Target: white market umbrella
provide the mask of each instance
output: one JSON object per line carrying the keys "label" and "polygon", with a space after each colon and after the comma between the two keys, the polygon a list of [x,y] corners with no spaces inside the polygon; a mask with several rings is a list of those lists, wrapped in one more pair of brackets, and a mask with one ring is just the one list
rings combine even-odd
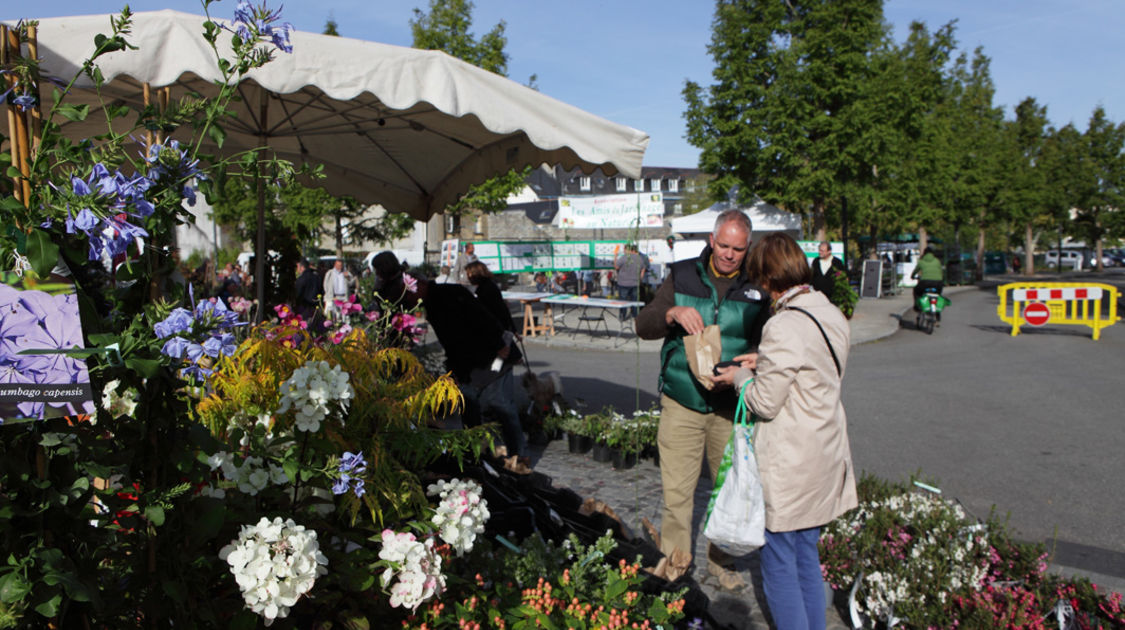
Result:
{"label": "white market umbrella", "polygon": [[[639,178],[643,154],[649,141],[646,133],[609,121],[442,53],[297,31],[292,34],[293,53],[276,52],[272,62],[249,73],[239,88],[242,101],[230,103],[238,118],[224,122],[227,135],[221,152],[230,153],[266,145],[278,156],[293,162],[323,165],[326,178],[317,182],[333,194],[346,195],[424,220],[451,204],[469,187],[510,169],[547,163]],[[191,93],[214,95],[220,74],[214,54],[202,37],[204,17],[170,10],[134,13],[132,33],[126,38],[140,49],[109,53],[96,60],[106,80],[101,97],[141,107],[145,85],[170,88],[172,101]],[[38,46],[42,74],[69,80],[94,49],[94,35],[109,32],[110,14],[39,19]],[[104,131],[104,121],[92,116],[82,123],[64,121],[64,132],[73,137],[89,137]],[[67,101],[97,109],[98,99],[84,77]],[[219,51],[228,51],[229,36],[222,35]],[[259,250],[265,240],[259,223]]]}

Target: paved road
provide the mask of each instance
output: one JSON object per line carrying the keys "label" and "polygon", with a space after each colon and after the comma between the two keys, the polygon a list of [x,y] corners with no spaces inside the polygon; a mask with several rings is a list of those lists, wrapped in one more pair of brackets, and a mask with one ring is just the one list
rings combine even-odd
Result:
{"label": "paved road", "polygon": [[1028,330],[1014,339],[996,316],[997,297],[994,291],[974,291],[958,294],[933,337],[907,328],[887,340],[854,348],[849,361],[845,400],[856,467],[889,478],[902,478],[917,470],[936,479],[947,494],[959,498],[973,513],[984,517],[995,504],[999,516],[1010,515],[1011,528],[1024,540],[1060,540],[1059,563],[1125,578],[1125,530],[1119,525],[1125,510],[1122,405],[1125,401],[1125,323],[1104,331],[1100,342],[1091,341],[1089,330],[1067,326]]}
{"label": "paved road", "polygon": [[[1056,562],[1096,574],[1125,578],[1125,531],[1119,524],[1125,512],[1123,434],[1119,426],[1125,381],[1125,323],[1104,331],[1101,341],[1091,341],[1088,331],[1074,327],[1045,328],[1012,338],[995,315],[996,292],[972,290],[955,295],[941,327],[931,337],[911,329],[910,323],[888,339],[854,347],[847,367],[845,400],[856,467],[887,478],[902,479],[920,470],[979,517],[986,517],[993,505],[1021,539],[1057,541]],[[627,411],[656,402],[659,358],[648,344],[631,353],[528,345],[533,370],[561,370],[569,397],[583,398],[592,411],[608,403]]]}

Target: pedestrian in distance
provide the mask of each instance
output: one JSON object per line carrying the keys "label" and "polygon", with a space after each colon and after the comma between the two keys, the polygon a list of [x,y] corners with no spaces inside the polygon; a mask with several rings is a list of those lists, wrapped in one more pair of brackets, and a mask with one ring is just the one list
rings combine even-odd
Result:
{"label": "pedestrian in distance", "polygon": [[450,276],[450,281],[467,286],[470,284],[467,276],[465,272],[465,268],[469,263],[477,261],[479,259],[475,254],[475,247],[473,243],[469,242],[464,245],[463,251],[458,254]]}
{"label": "pedestrian in distance", "polygon": [[295,284],[295,296],[294,303],[296,312],[309,324],[320,323],[319,313],[323,290],[322,278],[311,268],[307,259],[302,258],[296,263],[297,278]]}
{"label": "pedestrian in distance", "polygon": [[764,594],[777,630],[801,630],[826,627],[826,606],[818,547],[820,528],[859,504],[841,393],[841,380],[849,349],[850,333],[848,321],[823,293],[811,289],[811,274],[804,252],[792,238],[781,232],[764,237],[748,258],[749,273],[760,280],[773,301],[773,314],[765,324],[757,352],[734,357],[741,365],[720,369],[716,381],[731,385],[734,392],[749,382],[741,401],[756,417],[753,440],[765,502],[765,544],[759,552]]}
{"label": "pedestrian in distance", "polygon": [[350,271],[346,269],[342,260],[336,259],[332,267],[324,275],[323,284],[325,307],[325,315],[332,319],[339,319],[341,315],[340,309],[335,305],[335,301],[346,301],[354,290],[356,282]]}
{"label": "pedestrian in distance", "polygon": [[827,241],[822,241],[818,247],[818,256],[811,262],[811,284],[814,289],[830,297],[834,293],[836,281],[834,271],[841,271],[846,272],[843,262],[838,258],[833,256],[831,252],[831,244]]}
{"label": "pedestrian in distance", "polygon": [[[615,260],[619,298],[625,301],[638,301],[639,288],[644,281],[648,264],[646,258],[639,252],[636,243],[630,243],[625,245],[624,253]],[[631,307],[628,311],[629,317],[636,317],[638,311],[637,307]]]}
{"label": "pedestrian in distance", "polygon": [[[751,243],[752,224],[745,213],[732,209],[718,215],[708,245],[698,257],[674,263],[651,303],[644,307],[636,318],[636,333],[643,339],[665,339],[661,351],[661,414],[658,435],[663,504],[660,538],[661,552],[670,557],[677,551],[690,555],[694,549],[692,523],[694,494],[705,456],[712,480],[716,479],[726,444],[731,436],[736,400],[735,392],[729,387],[708,390],[692,376],[685,350],[684,337],[702,332],[707,324],[720,326],[723,361],[755,350],[769,310],[768,295],[752,281],[743,264]],[[708,568],[728,588],[739,588],[742,579],[731,570],[732,560],[715,547],[709,547]]]}

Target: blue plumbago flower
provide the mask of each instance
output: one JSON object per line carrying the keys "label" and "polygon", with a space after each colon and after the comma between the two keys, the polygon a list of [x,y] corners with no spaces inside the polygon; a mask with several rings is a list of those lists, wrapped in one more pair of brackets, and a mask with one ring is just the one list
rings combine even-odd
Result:
{"label": "blue plumbago flower", "polygon": [[205,354],[213,358],[218,358],[221,352],[222,344],[218,337],[212,337],[203,342],[202,348]]}
{"label": "blue plumbago flower", "polygon": [[352,475],[362,475],[366,470],[366,462],[361,451],[356,453],[346,452],[342,455],[338,466],[339,478],[334,484],[332,490],[335,495],[345,494],[350,488],[358,498],[365,494],[364,480]]}
{"label": "blue plumbago flower", "polygon": [[191,312],[181,307],[175,309],[163,320],[152,327],[157,337],[162,339],[171,335],[191,330],[192,326],[194,322],[194,318]]}
{"label": "blue plumbago flower", "polygon": [[35,96],[27,92],[24,92],[12,99],[12,104],[19,108],[22,111],[27,111],[33,108],[37,104],[37,100]]}
{"label": "blue plumbago flower", "polygon": [[150,147],[148,152],[143,158],[151,165],[146,175],[149,182],[168,182],[174,184],[182,183],[181,195],[188,200],[189,205],[194,206],[197,200],[195,187],[190,184],[191,180],[205,178],[205,174],[199,169],[199,160],[190,158],[187,150],[181,149],[180,143],[176,140],[171,140],[166,144],[155,144]]}
{"label": "blue plumbago flower", "polygon": [[167,340],[162,348],[161,353],[167,356],[177,359],[182,359],[188,347],[192,342],[182,337],[175,336]]}
{"label": "blue plumbago flower", "polygon": [[350,477],[346,474],[344,474],[333,484],[332,491],[335,495],[345,494],[350,488],[349,481],[350,483]]}
{"label": "blue plumbago flower", "polygon": [[230,333],[224,333],[219,337],[221,344],[221,353],[225,356],[232,356],[237,349],[237,344],[234,335]]}
{"label": "blue plumbago flower", "polygon": [[342,455],[338,469],[342,472],[361,474],[366,471],[366,462],[361,451],[354,454],[350,452],[346,452]]}
{"label": "blue plumbago flower", "polygon": [[232,31],[242,40],[247,43],[262,40],[267,40],[284,52],[291,54],[290,33],[293,29],[292,25],[288,22],[276,24],[281,15],[281,9],[272,12],[264,2],[257,7],[245,0],[238,2],[234,15],[234,22],[235,26]]}

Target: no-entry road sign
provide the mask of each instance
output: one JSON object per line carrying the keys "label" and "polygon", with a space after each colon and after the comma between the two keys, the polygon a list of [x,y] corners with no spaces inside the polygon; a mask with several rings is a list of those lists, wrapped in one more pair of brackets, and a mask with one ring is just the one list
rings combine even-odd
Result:
{"label": "no-entry road sign", "polygon": [[1037,302],[1027,304],[1024,310],[1023,315],[1024,320],[1031,326],[1038,327],[1047,324],[1050,318],[1050,311],[1046,304]]}

